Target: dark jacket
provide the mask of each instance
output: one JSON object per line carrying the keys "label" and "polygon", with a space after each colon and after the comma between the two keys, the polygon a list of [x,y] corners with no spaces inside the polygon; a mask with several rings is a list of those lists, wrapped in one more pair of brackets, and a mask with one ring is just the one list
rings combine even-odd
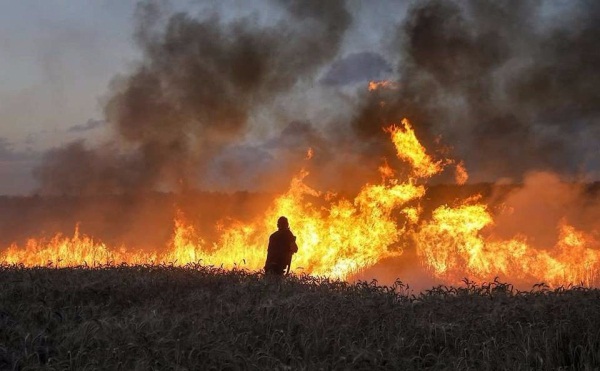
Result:
{"label": "dark jacket", "polygon": [[272,234],[269,239],[267,258],[265,265],[265,271],[268,273],[283,274],[286,268],[290,263],[292,254],[297,252],[298,248],[296,244],[296,238],[289,229],[280,229]]}

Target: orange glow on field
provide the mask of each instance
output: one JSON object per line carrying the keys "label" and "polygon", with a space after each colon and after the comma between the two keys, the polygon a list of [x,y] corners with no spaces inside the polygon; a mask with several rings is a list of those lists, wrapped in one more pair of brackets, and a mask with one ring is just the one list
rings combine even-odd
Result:
{"label": "orange glow on field", "polygon": [[[168,264],[183,265],[190,263],[256,270],[262,269],[266,255],[266,244],[279,216],[287,215],[300,248],[293,258],[292,271],[344,279],[364,270],[387,258],[404,259],[403,248],[414,248],[420,264],[430,275],[444,282],[457,283],[464,277],[477,280],[492,280],[497,276],[508,281],[544,282],[552,286],[575,284],[595,285],[600,264],[599,244],[592,233],[580,231],[565,221],[549,228],[559,232],[555,246],[533,246],[526,236],[516,234],[509,239],[497,237],[494,232],[494,216],[488,205],[482,203],[480,197],[473,197],[437,207],[427,216],[423,215],[421,202],[426,193],[425,181],[444,170],[445,166],[456,162],[432,157],[418,140],[408,119],[398,124],[385,128],[395,148],[398,158],[409,165],[409,172],[403,179],[398,176],[400,172],[385,161],[378,169],[382,179],[378,184],[365,184],[355,198],[348,199],[314,189],[306,183],[310,174],[304,169],[292,179],[289,189],[274,200],[266,212],[249,223],[233,222],[224,226],[217,241],[208,243],[181,214],[174,220],[174,231],[169,245],[161,250],[149,253],[129,250],[124,247],[111,247],[80,234],[77,228],[72,238],[58,235],[48,240],[31,238],[24,247],[11,245],[0,256],[0,262],[30,266],[50,266],[62,267],[82,265],[95,266],[109,264]],[[464,164],[458,161],[455,174],[457,183],[462,184],[468,177]],[[314,151],[309,148],[306,158],[311,159]]]}

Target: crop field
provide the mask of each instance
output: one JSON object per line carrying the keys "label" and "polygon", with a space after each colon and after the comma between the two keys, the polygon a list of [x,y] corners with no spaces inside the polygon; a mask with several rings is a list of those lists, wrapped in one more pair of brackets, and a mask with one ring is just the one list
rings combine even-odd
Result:
{"label": "crop field", "polygon": [[295,276],[279,279],[242,271],[232,271],[196,266],[177,268],[166,266],[123,266],[97,269],[75,268],[68,269],[0,267],[0,369],[112,369],[117,370],[178,369],[366,369],[592,369],[600,367],[600,290],[574,287],[551,290],[541,284],[526,292],[518,291],[508,284],[494,282],[477,285],[467,281],[460,287],[438,287],[416,294],[398,280],[393,286],[380,286],[375,282],[348,283],[307,276]]}

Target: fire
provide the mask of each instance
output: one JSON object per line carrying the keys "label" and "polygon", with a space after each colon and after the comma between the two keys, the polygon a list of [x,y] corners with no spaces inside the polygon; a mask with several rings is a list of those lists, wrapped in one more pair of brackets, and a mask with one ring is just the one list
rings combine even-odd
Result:
{"label": "fire", "polygon": [[[310,198],[324,200],[326,196],[303,183],[309,172],[303,171],[294,179],[287,193],[277,198],[264,217],[251,224],[239,224],[225,230],[219,242],[208,250],[193,241],[196,239],[192,231],[187,230],[179,234],[183,237],[175,240],[174,249],[179,263],[184,264],[200,257],[205,264],[222,264],[228,269],[236,265],[255,270],[263,268],[265,256],[265,242],[279,215],[286,215],[292,223],[291,227],[301,244],[301,249],[294,257],[293,266],[311,274],[345,278],[350,274],[372,265],[385,256],[401,255],[401,251],[389,251],[388,247],[398,242],[402,233],[392,215],[394,210],[412,200],[421,197],[425,193],[425,188],[409,184],[366,185],[353,202],[343,199],[331,202],[327,209],[323,209],[310,202]],[[187,228],[180,224],[178,229]]]}
{"label": "fire", "polygon": [[[532,246],[525,235],[516,235],[508,239],[500,239],[494,235],[495,222],[492,212],[477,196],[457,201],[452,205],[443,205],[433,210],[430,216],[424,216],[420,204],[427,191],[423,182],[442,171],[453,160],[437,160],[430,156],[417,138],[409,121],[405,119],[398,125],[391,125],[385,129],[395,147],[398,158],[409,165],[410,170],[403,180],[386,161],[379,167],[381,182],[377,184],[365,184],[355,198],[347,199],[330,192],[321,192],[307,184],[309,173],[303,170],[293,178],[288,191],[276,198],[265,214],[248,223],[234,222],[224,226],[218,239],[208,243],[181,214],[177,216],[172,238],[168,246],[160,252],[131,251],[123,247],[111,248],[75,230],[73,237],[58,235],[50,239],[31,239],[22,247],[11,245],[0,256],[0,262],[30,266],[50,266],[62,267],[82,265],[95,266],[110,264],[166,264],[184,265],[190,263],[254,270],[262,269],[266,253],[266,243],[279,215],[287,215],[300,247],[292,262],[292,271],[346,279],[386,258],[403,259],[403,248],[414,248],[422,266],[433,276],[455,284],[465,277],[480,280],[490,280],[497,276],[510,281],[543,282],[555,286],[572,283],[595,285],[600,266],[600,245],[591,234],[578,230],[563,220],[557,227],[558,239],[554,246]],[[468,177],[464,164],[458,161],[455,172],[457,183],[463,184]],[[308,149],[307,160],[313,156],[313,149]]]}
{"label": "fire", "polygon": [[384,257],[402,254],[399,250],[389,251],[388,247],[398,242],[403,232],[392,215],[393,211],[412,200],[422,197],[425,192],[425,187],[407,184],[366,185],[353,201],[342,199],[331,202],[326,210],[310,202],[309,198],[325,200],[328,196],[322,194],[303,183],[309,172],[303,171],[293,179],[289,191],[277,198],[264,217],[251,224],[236,224],[224,230],[220,240],[212,246],[208,246],[197,234],[194,228],[184,222],[181,215],[176,220],[173,238],[165,254],[144,254],[123,249],[113,252],[101,243],[97,243],[87,236],[81,237],[77,230],[72,238],[64,238],[60,235],[49,241],[31,239],[24,250],[12,245],[1,259],[8,264],[20,263],[29,266],[47,265],[51,261],[56,266],[72,266],[85,264],[95,266],[111,263],[169,263],[180,265],[195,262],[223,267],[229,269],[236,267],[258,270],[263,267],[265,256],[265,243],[279,215],[286,215],[293,222],[292,227],[303,247],[294,257],[294,266],[308,273],[341,278],[372,265]]}
{"label": "fire", "polygon": [[307,160],[311,160],[313,158],[314,154],[314,152],[312,148],[308,148],[305,159]]}
{"label": "fire", "polygon": [[398,89],[398,84],[395,82],[388,80],[382,80],[380,81],[370,81],[368,85],[368,91],[373,91],[384,88],[387,89],[391,89],[393,90]]}
{"label": "fire", "polygon": [[129,252],[124,248],[110,249],[104,244],[79,233],[79,226],[76,226],[73,236],[69,238],[59,234],[48,240],[42,239],[28,239],[24,250],[13,244],[4,252],[1,261],[7,264],[23,264],[27,266],[45,266],[64,267],[86,265],[93,267],[102,265],[117,264],[125,262],[129,264],[141,264],[156,261],[154,255],[140,252]]}
{"label": "fire", "polygon": [[483,203],[453,207],[443,206],[435,210],[431,221],[424,223],[416,237],[418,241],[418,252],[437,276],[456,282],[462,277],[466,277],[484,280],[499,276],[506,279],[544,282],[552,286],[564,284],[580,284],[591,286],[595,282],[600,266],[600,251],[585,246],[597,246],[591,237],[566,224],[559,225],[559,239],[556,245],[545,250],[531,247],[523,236],[518,236],[509,240],[497,240],[483,237],[482,229],[494,225],[492,216]]}
{"label": "fire", "polygon": [[432,267],[437,274],[444,274],[456,267],[464,267],[479,269],[487,269],[487,260],[481,258],[484,250],[484,244],[477,234],[482,228],[492,223],[492,219],[483,205],[463,205],[456,208],[451,208],[447,206],[442,206],[434,211],[430,222],[424,224],[417,235],[417,239],[419,248],[418,253],[424,257],[426,262]]}
{"label": "fire", "polygon": [[456,165],[455,172],[455,180],[457,184],[462,185],[466,183],[468,179],[469,176],[464,164],[465,163],[461,161]]}
{"label": "fire", "polygon": [[391,168],[387,161],[387,160],[384,159],[384,164],[380,165],[378,169],[380,174],[382,178],[382,182],[384,182],[389,179],[393,179],[395,175],[395,172],[393,168]]}
{"label": "fire", "polygon": [[441,161],[434,161],[430,156],[426,154],[425,148],[419,142],[408,120],[404,118],[400,126],[392,125],[384,130],[389,132],[396,149],[398,158],[407,161],[412,167],[412,172],[414,176],[421,178],[428,178],[440,172],[443,166]]}

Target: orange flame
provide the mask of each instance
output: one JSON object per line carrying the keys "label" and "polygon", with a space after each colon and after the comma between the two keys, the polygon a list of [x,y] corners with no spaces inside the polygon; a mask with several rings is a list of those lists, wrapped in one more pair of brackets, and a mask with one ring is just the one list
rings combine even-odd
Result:
{"label": "orange flame", "polygon": [[393,90],[398,89],[398,84],[395,82],[388,80],[381,80],[379,81],[370,81],[368,85],[368,91],[373,91],[384,88],[387,89],[391,89]]}
{"label": "orange flame", "polygon": [[312,148],[308,148],[305,159],[307,160],[311,160],[313,158],[314,154],[314,152]]}
{"label": "orange flame", "polygon": [[396,149],[398,158],[405,160],[412,166],[412,174],[419,178],[428,178],[440,172],[443,166],[441,161],[434,161],[430,156],[426,154],[425,148],[419,142],[408,120],[403,118],[402,123],[402,127],[392,125],[384,130],[390,134]]}
{"label": "orange flame", "polygon": [[156,261],[155,255],[141,252],[130,252],[124,248],[110,249],[103,243],[95,241],[90,236],[80,235],[78,226],[76,226],[73,236],[68,237],[58,234],[49,240],[41,239],[29,239],[24,249],[12,244],[4,253],[0,261],[7,264],[23,264],[27,266],[45,266],[64,267],[85,265],[93,267],[102,265],[117,264],[124,262],[131,264],[142,264]]}
{"label": "orange flame", "polygon": [[380,165],[378,169],[380,174],[382,178],[382,182],[384,182],[389,179],[393,179],[395,175],[395,171],[390,166],[387,161],[387,160],[384,159],[384,164]]}
{"label": "orange flame", "polygon": [[455,171],[455,180],[457,184],[462,185],[466,183],[469,177],[468,173],[464,165],[464,161],[460,161],[456,166]]}

